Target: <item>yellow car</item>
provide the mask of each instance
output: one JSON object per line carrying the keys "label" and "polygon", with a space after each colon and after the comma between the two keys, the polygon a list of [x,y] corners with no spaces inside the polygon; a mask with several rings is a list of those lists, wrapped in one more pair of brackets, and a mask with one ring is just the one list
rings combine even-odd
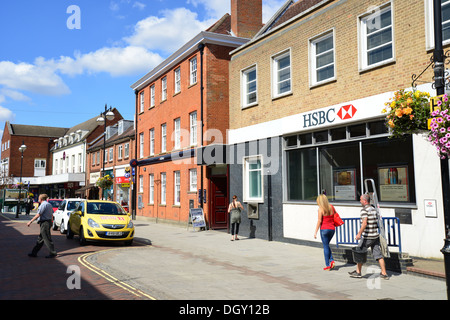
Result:
{"label": "yellow car", "polygon": [[116,202],[99,200],[82,200],[74,211],[71,212],[68,223],[67,233],[66,235],[68,239],[72,239],[74,235],[79,235],[79,239],[80,245],[84,245],[88,241],[124,241],[126,245],[132,245],[134,234],[134,226],[130,214],[125,211],[121,205]]}

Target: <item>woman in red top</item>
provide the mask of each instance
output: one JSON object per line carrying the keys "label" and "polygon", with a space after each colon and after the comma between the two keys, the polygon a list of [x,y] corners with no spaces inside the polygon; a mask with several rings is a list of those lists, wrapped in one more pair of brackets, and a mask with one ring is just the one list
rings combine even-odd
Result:
{"label": "woman in red top", "polygon": [[329,244],[335,233],[334,216],[334,207],[329,204],[327,197],[323,193],[317,197],[317,203],[319,207],[318,212],[318,219],[314,235],[315,240],[317,237],[317,233],[320,226],[320,233],[323,245],[324,251],[325,262],[326,266],[323,270],[330,270],[334,268],[335,264]]}

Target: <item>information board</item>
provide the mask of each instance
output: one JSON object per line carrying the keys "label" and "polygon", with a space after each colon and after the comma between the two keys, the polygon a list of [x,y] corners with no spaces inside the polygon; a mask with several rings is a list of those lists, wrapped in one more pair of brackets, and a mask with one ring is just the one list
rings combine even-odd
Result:
{"label": "information board", "polygon": [[198,228],[202,227],[206,227],[206,224],[203,209],[201,208],[192,208],[190,209],[189,210],[189,223],[192,223],[193,228],[199,227]]}

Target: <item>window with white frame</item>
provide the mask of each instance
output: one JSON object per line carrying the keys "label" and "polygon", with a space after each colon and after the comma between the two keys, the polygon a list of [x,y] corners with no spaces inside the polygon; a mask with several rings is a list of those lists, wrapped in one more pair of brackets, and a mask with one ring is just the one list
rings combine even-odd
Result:
{"label": "window with white frame", "polygon": [[113,152],[114,148],[110,148],[109,151],[109,160],[110,162],[113,161]]}
{"label": "window with white frame", "polygon": [[154,155],[155,153],[155,131],[153,127],[149,132],[150,139],[149,143],[150,141],[150,155]]}
{"label": "window with white frame", "polygon": [[[434,48],[434,9],[433,0],[425,0],[425,8],[426,30],[426,45],[427,45],[426,49],[429,50]],[[450,0],[441,0],[442,12],[442,34],[443,44],[446,45],[450,43]]]}
{"label": "window with white frame", "polygon": [[197,57],[195,57],[190,60],[190,85],[197,83]]}
{"label": "window with white frame", "polygon": [[139,191],[137,192],[143,193],[144,191],[144,179],[143,175],[140,175],[139,178]]}
{"label": "window with white frame", "polygon": [[78,153],[78,172],[81,172],[79,173],[83,172],[83,165],[82,154],[80,153]]}
{"label": "window with white frame", "polygon": [[310,77],[311,81],[311,85],[321,84],[321,83],[335,79],[335,56],[334,33],[335,32],[331,31],[314,39],[310,41],[310,58],[311,56],[310,68],[311,72]]}
{"label": "window with white frame", "polygon": [[161,173],[161,204],[166,204],[166,173]]}
{"label": "window with white frame", "polygon": [[144,112],[144,108],[145,96],[144,92],[141,92],[140,95],[140,112]]}
{"label": "window with white frame", "polygon": [[144,133],[140,133],[139,136],[139,157],[142,158],[144,157]]}
{"label": "window with white frame", "polygon": [[97,165],[101,164],[100,163],[100,151],[98,151],[97,154]]}
{"label": "window with white frame", "polygon": [[175,83],[174,84],[175,94],[180,92],[181,90],[181,72],[180,68],[177,68],[174,72],[174,79]]}
{"label": "window with white frame", "polygon": [[163,77],[165,78],[162,78],[161,83],[161,101],[165,101],[167,98],[167,77]]}
{"label": "window with white frame", "polygon": [[287,94],[291,93],[291,59],[290,50],[289,50],[282,53],[272,57],[272,73],[273,71],[272,80],[272,90],[274,98]]}
{"label": "window with white frame", "polygon": [[167,134],[167,128],[166,124],[162,124],[161,127],[161,153],[166,152],[167,146],[167,142],[166,138]]}
{"label": "window with white frame", "polygon": [[152,204],[154,203],[154,174],[150,174],[149,177],[149,203]]}
{"label": "window with white frame", "polygon": [[189,172],[189,191],[192,192],[196,192],[197,190],[197,169],[190,169]]}
{"label": "window with white frame", "polygon": [[77,172],[75,170],[76,166],[75,159],[75,155],[72,155],[71,158],[72,169],[72,173],[73,173]]}
{"label": "window with white frame", "polygon": [[242,94],[242,106],[243,108],[251,106],[257,104],[257,70],[256,65],[252,67],[243,71],[242,72],[242,86],[241,90]]}
{"label": "window with white frame", "polygon": [[361,69],[365,69],[378,66],[382,64],[388,63],[394,60],[393,24],[392,21],[392,12],[390,3],[385,6],[377,8],[374,12],[368,15],[364,15],[360,17],[360,49]]}
{"label": "window with white frame", "polygon": [[58,159],[55,159],[54,172],[55,175],[58,175]]}
{"label": "window with white frame", "polygon": [[197,112],[194,112],[190,113],[190,145],[193,146],[197,145]]}
{"label": "window with white frame", "polygon": [[174,149],[180,149],[181,147],[181,133],[180,122],[180,118],[178,118],[174,120]]}
{"label": "window with white frame", "polygon": [[174,174],[174,205],[180,205],[180,183],[181,185],[180,178],[180,171],[175,171]]}
{"label": "window with white frame", "polygon": [[130,148],[129,147],[129,143],[125,143],[124,148],[124,157],[127,158],[129,157]]}
{"label": "window with white frame", "polygon": [[96,163],[96,153],[92,153],[91,155],[92,159],[92,165],[94,166]]}
{"label": "window with white frame", "polygon": [[155,85],[152,85],[150,88],[150,107],[154,107],[155,105]]}
{"label": "window with white frame", "polygon": [[120,161],[123,157],[123,145],[119,145],[118,148],[118,158]]}
{"label": "window with white frame", "polygon": [[263,201],[263,197],[262,193],[263,187],[262,156],[252,156],[244,159],[244,171],[244,201],[249,202],[254,201],[259,202]]}

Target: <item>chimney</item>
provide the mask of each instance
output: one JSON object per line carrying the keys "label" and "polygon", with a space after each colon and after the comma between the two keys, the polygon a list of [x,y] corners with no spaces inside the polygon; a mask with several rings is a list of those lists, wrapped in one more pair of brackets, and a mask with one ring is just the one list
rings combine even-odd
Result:
{"label": "chimney", "polygon": [[249,38],[253,38],[263,25],[262,22],[262,0],[231,0],[231,29],[234,35],[238,37]]}

